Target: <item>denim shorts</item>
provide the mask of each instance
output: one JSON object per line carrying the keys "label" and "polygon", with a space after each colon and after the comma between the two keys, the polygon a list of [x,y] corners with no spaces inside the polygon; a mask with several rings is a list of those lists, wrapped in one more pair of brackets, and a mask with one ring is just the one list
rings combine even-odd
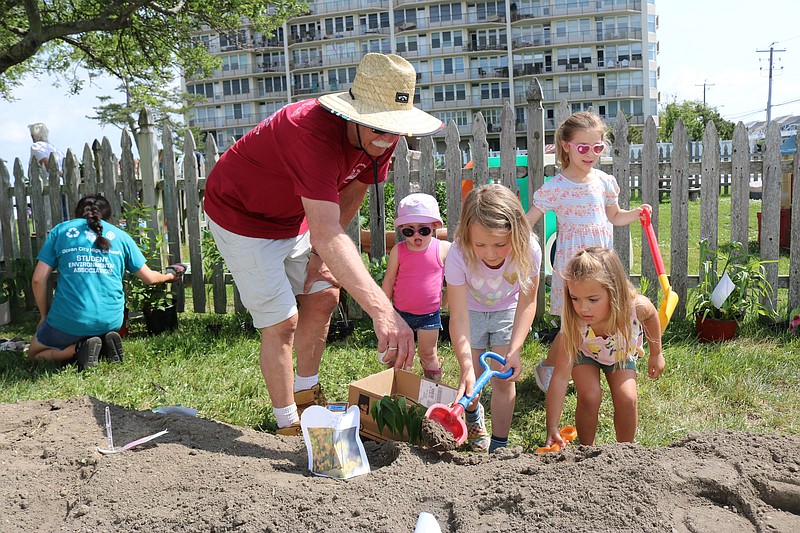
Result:
{"label": "denim shorts", "polygon": [[395,308],[397,312],[405,321],[413,331],[420,330],[441,330],[442,328],[440,310],[436,310],[435,312],[429,314],[421,315],[403,312]]}
{"label": "denim shorts", "polygon": [[500,346],[505,346],[510,345],[516,311],[516,309],[508,309],[488,312],[469,311],[470,327],[470,340],[471,348],[483,350]]}
{"label": "denim shorts", "polygon": [[573,367],[584,364],[591,364],[597,367],[607,374],[616,370],[631,370],[636,371],[636,359],[628,357],[624,362],[608,365],[602,364],[595,360],[586,356],[579,352],[577,360],[573,363]]}
{"label": "denim shorts", "polygon": [[62,350],[88,336],[78,336],[66,333],[52,327],[45,320],[37,330],[35,334],[36,339],[43,345],[49,348],[53,348],[58,350]]}

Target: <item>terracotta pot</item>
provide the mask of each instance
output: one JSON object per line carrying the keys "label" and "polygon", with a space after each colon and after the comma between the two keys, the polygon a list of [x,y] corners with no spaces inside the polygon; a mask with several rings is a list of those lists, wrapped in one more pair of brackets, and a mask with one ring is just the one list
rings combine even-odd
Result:
{"label": "terracotta pot", "polygon": [[126,307],[124,310],[124,315],[123,322],[121,326],[117,332],[121,337],[128,337],[129,333],[129,311]]}
{"label": "terracotta pot", "polygon": [[729,340],[735,337],[738,330],[738,323],[734,320],[719,320],[711,318],[707,318],[703,319],[701,315],[696,315],[696,329],[698,333],[698,339],[702,342],[717,342]]}

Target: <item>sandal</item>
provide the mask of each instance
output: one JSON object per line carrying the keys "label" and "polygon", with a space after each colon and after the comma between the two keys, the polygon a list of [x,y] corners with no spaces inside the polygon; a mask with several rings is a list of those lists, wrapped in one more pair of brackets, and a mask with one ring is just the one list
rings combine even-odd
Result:
{"label": "sandal", "polygon": [[427,369],[420,361],[423,371],[424,377],[428,379],[440,384],[443,370],[442,366],[443,362],[442,357],[438,357],[438,369]]}

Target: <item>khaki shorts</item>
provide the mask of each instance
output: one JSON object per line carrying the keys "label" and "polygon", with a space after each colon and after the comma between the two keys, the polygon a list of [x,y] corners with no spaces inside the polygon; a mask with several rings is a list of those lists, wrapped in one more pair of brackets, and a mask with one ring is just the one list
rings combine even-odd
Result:
{"label": "khaki shorts", "polygon": [[[239,291],[243,303],[253,317],[253,326],[259,329],[275,325],[297,314],[296,295],[304,294],[303,287],[307,274],[307,267],[311,246],[308,232],[293,238],[277,240],[247,237],[233,233],[223,228],[207,217],[209,228]],[[316,281],[307,294],[311,294],[332,287],[331,283]]]}

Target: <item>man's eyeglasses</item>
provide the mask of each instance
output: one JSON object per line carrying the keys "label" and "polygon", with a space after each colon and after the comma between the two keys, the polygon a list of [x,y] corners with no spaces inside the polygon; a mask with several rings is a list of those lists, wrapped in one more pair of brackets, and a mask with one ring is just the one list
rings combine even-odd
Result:
{"label": "man's eyeglasses", "polygon": [[586,144],[577,144],[572,142],[568,142],[568,144],[575,148],[580,155],[584,155],[588,154],[591,149],[595,155],[601,155],[605,151],[607,147],[605,143],[600,143],[592,145]]}
{"label": "man's eyeglasses", "polygon": [[405,227],[401,229],[401,234],[408,238],[413,237],[416,232],[423,237],[430,235],[432,232],[432,228],[428,226],[422,226],[416,229],[409,227]]}
{"label": "man's eyeglasses", "polygon": [[377,129],[371,129],[372,133],[376,134],[377,135],[385,135],[389,133],[389,132]]}

